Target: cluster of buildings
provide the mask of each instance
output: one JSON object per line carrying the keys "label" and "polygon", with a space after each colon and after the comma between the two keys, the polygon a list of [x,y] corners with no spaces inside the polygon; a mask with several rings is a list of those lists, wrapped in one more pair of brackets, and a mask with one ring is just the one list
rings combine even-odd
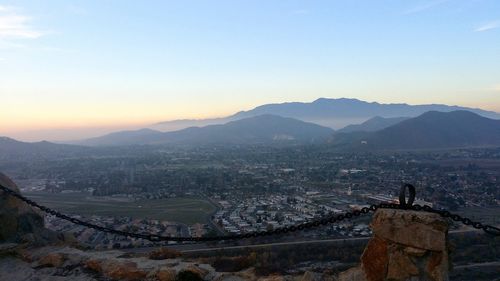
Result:
{"label": "cluster of buildings", "polygon": [[[277,228],[296,225],[325,217],[325,216],[338,214],[358,208],[359,204],[357,198],[335,193],[324,193],[316,191],[309,191],[302,195],[282,195],[278,194],[244,197],[244,198],[236,196],[230,197],[226,196],[226,200],[219,200],[217,204],[221,207],[212,217],[213,223],[226,233],[233,234],[238,234],[256,231],[261,231],[272,230]],[[331,235],[336,233],[340,236],[367,236],[371,234],[367,224],[362,222],[353,223],[351,220],[346,222],[326,227],[319,228],[313,231],[308,232],[308,236],[314,237],[327,233]],[[220,199],[216,195],[213,200]]]}
{"label": "cluster of buildings", "polygon": [[[136,233],[149,234],[155,234],[174,237],[179,236],[202,236],[206,234],[208,225],[196,224],[189,226],[173,222],[154,220],[138,219],[134,219],[127,217],[119,217],[121,218],[97,216],[96,215],[87,217],[73,216],[93,224],[118,230]],[[53,216],[47,216],[45,219],[47,227],[60,232],[72,233],[78,241],[83,243],[90,247],[97,249],[105,249],[128,248],[152,246],[154,244],[146,240],[120,236],[103,232],[71,223],[67,221],[59,219]]]}

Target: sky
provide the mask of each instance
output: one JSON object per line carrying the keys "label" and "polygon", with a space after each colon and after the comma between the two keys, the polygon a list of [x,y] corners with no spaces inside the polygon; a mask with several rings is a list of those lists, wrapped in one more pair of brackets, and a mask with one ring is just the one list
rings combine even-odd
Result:
{"label": "sky", "polygon": [[26,1],[0,1],[0,135],[31,141],[71,139],[97,135],[118,129],[139,127],[165,120],[192,118],[221,117],[267,103],[294,101],[310,102],[320,97],[338,98],[345,97],[386,103],[403,102],[412,104],[439,103],[476,107],[500,112],[500,0],[352,1],[235,0],[227,1],[132,1],[122,0],[70,1],[66,0]]}

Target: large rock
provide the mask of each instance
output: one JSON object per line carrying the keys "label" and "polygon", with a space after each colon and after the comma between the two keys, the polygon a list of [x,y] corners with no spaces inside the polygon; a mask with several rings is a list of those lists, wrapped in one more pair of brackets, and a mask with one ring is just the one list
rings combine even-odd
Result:
{"label": "large rock", "polygon": [[383,280],[386,274],[389,257],[388,252],[388,243],[384,240],[375,236],[369,241],[361,258],[361,261],[364,266],[363,268],[365,273],[373,280]]}
{"label": "large rock", "polygon": [[147,277],[147,272],[141,269],[137,268],[137,263],[130,261],[108,261],[103,263],[102,273],[106,276],[114,280],[125,280],[129,281],[138,280],[143,280]]}
{"label": "large rock", "polygon": [[339,274],[338,279],[340,281],[367,281],[365,274],[362,268],[360,267],[354,267]]}
{"label": "large rock", "polygon": [[[44,274],[48,276],[63,276],[68,278],[60,280],[72,280],[70,277],[78,274],[92,277],[98,280],[115,280],[126,281],[141,280],[178,281],[187,280],[191,281],[198,280],[216,280],[216,272],[210,265],[184,261],[179,259],[150,260],[145,253],[142,256],[128,257],[124,252],[116,250],[108,251],[86,251],[66,246],[46,246],[34,249],[30,249],[30,255],[24,261],[29,263],[33,269],[36,269],[39,275]],[[4,261],[0,258],[0,267]]]}
{"label": "large rock", "polygon": [[173,249],[162,247],[159,248],[154,250],[149,253],[149,258],[153,260],[173,259],[181,256],[181,253],[178,251]]}
{"label": "large rock", "polygon": [[446,249],[446,237],[448,226],[446,221],[438,215],[433,213],[401,210],[389,209],[381,209],[374,217],[371,224],[373,231],[378,237],[392,242],[417,248],[435,251],[442,251]]}
{"label": "large rock", "polygon": [[176,277],[176,271],[170,268],[162,268],[158,270],[155,275],[158,280],[161,281],[175,281]]}
{"label": "large rock", "polygon": [[339,275],[339,281],[383,281],[387,280],[396,281],[416,280],[427,281],[448,281],[448,257],[447,240],[448,222],[437,214],[407,210],[387,209],[379,209],[375,214],[371,224],[374,235],[368,243],[361,258],[361,265]]}
{"label": "large rock", "polygon": [[38,266],[43,267],[61,267],[66,260],[67,260],[67,256],[65,254],[57,253],[49,253],[48,255],[44,256],[38,260]]}
{"label": "large rock", "polygon": [[[43,245],[49,243],[62,241],[55,232],[49,230],[44,227],[44,220],[41,214],[40,214],[31,207],[20,200],[0,190],[0,243],[10,242],[25,243],[32,245]],[[0,172],[0,184],[13,190],[19,193],[19,189],[14,182],[5,175]]]}

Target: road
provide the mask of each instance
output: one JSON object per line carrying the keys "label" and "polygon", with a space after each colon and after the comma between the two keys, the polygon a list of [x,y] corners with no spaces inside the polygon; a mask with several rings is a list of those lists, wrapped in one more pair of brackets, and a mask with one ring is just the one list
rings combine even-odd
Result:
{"label": "road", "polygon": [[[328,243],[332,243],[359,242],[366,242],[372,237],[356,237],[352,238],[325,239],[310,240],[298,241],[282,242],[259,244],[253,245],[231,246],[213,247],[206,245],[198,245],[203,246],[195,249],[178,249],[183,253],[207,252],[210,251],[231,250],[236,249],[254,248],[271,247],[281,246],[298,245],[305,244]],[[451,231],[449,233],[450,235],[462,233],[476,232],[480,230],[474,229],[463,229],[459,230]]]}
{"label": "road", "polygon": [[182,253],[186,253],[205,252],[212,251],[229,250],[251,248],[273,247],[280,246],[284,246],[305,244],[328,243],[339,243],[359,241],[368,241],[371,237],[359,237],[357,238],[351,238],[329,239],[314,240],[300,241],[282,242],[274,243],[269,243],[253,245],[234,246],[218,247],[209,247],[194,249],[181,250]]}
{"label": "road", "polygon": [[464,265],[456,266],[453,267],[454,270],[468,269],[482,267],[496,267],[494,268],[500,269],[500,261],[494,261],[492,262],[476,263]]}
{"label": "road", "polygon": [[[167,247],[180,251],[182,253],[191,253],[204,252],[226,250],[244,249],[251,248],[276,247],[283,246],[298,245],[309,244],[326,243],[330,243],[361,242],[366,242],[372,237],[355,237],[353,238],[346,238],[326,239],[306,240],[298,241],[280,242],[259,244],[249,245],[227,246],[209,245],[203,243],[193,244],[176,244]],[[145,247],[141,248],[122,249],[125,251],[130,252],[140,253],[149,252],[156,247]],[[461,233],[470,233],[480,231],[476,229],[461,229],[448,232],[451,235]]]}
{"label": "road", "polygon": [[199,195],[210,203],[215,207],[215,210],[210,214],[207,217],[208,224],[216,231],[218,235],[224,235],[225,233],[223,229],[212,220],[212,217],[220,208],[219,204],[211,199],[210,197],[202,193]]}

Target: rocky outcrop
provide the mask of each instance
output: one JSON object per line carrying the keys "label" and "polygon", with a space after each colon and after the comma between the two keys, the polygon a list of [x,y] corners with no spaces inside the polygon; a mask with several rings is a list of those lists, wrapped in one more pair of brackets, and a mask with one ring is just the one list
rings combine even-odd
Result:
{"label": "rocky outcrop", "polygon": [[371,224],[374,235],[367,245],[361,259],[361,265],[340,274],[339,281],[404,281],[409,280],[444,281],[448,280],[448,258],[447,239],[448,225],[445,219],[436,214],[412,211],[408,210],[379,209],[375,214]]}
{"label": "rocky outcrop", "polygon": [[[176,281],[189,280],[214,280],[218,274],[209,264],[199,264],[178,259],[152,260],[145,255],[134,257],[123,257],[124,253],[120,251],[102,251],[90,252],[69,247],[53,246],[46,246],[26,251],[21,250],[14,256],[0,259],[0,266],[1,280],[56,280],[53,276],[58,276],[57,280],[121,280],[125,281],[144,280]],[[22,275],[19,271],[23,271]]]}
{"label": "rocky outcrop", "polygon": [[[0,243],[12,242],[19,243],[26,243],[35,246],[44,245],[57,242],[64,240],[64,236],[47,229],[44,226],[44,220],[42,215],[32,208],[18,199],[8,195],[1,191],[0,192]],[[13,190],[19,193],[19,189],[13,181],[0,172],[0,184]]]}
{"label": "rocky outcrop", "polygon": [[286,281],[334,281],[333,277],[329,278],[317,273],[307,272],[299,276],[283,276],[276,273],[269,276],[258,276],[253,267],[239,272],[217,272],[211,265],[186,260],[181,258],[157,260],[151,260],[147,253],[138,255],[127,255],[118,250],[104,251],[85,251],[70,247],[54,246],[45,246],[24,252],[20,251],[14,256],[0,258],[0,280],[49,281],[57,280],[62,281],[88,281],[105,280],[134,281],[138,280],[161,281]]}

